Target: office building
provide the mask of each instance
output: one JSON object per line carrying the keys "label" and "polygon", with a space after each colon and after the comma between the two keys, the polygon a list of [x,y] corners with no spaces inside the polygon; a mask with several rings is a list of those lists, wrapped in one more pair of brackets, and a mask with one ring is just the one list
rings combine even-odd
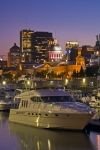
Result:
{"label": "office building", "polygon": [[34,61],[34,63],[45,63],[43,62],[48,61],[48,52],[50,47],[51,47],[53,40],[53,38],[52,33],[46,32],[34,32],[32,36],[32,42],[33,46],[32,57]]}
{"label": "office building", "polygon": [[21,62],[26,63],[45,63],[43,62],[48,61],[48,51],[50,46],[52,45],[53,39],[52,33],[46,32],[35,32],[32,30],[27,30],[25,29],[21,31],[20,34],[20,46],[22,54]]}
{"label": "office building", "polygon": [[25,29],[21,31],[20,32],[20,47],[22,55],[21,62],[32,62],[32,52],[33,48],[32,39],[32,34],[35,32],[33,30],[29,30]]}
{"label": "office building", "polygon": [[78,53],[79,43],[75,41],[68,41],[67,43],[66,41],[65,50],[66,48],[67,62],[73,64],[74,64],[76,60],[76,58],[78,55]]}

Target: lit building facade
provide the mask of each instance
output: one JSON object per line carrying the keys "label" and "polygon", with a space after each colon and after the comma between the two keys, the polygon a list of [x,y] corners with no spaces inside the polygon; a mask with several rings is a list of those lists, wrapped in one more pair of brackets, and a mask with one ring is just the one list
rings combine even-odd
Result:
{"label": "lit building facade", "polygon": [[7,61],[0,58],[0,69],[3,69],[7,67]]}
{"label": "lit building facade", "polygon": [[66,43],[66,49],[77,48],[79,47],[79,43],[76,41],[69,41],[67,42]]}
{"label": "lit building facade", "polygon": [[[96,43],[94,47],[89,47],[91,46],[86,47],[86,45],[83,49],[82,54],[85,54],[85,56],[84,56],[88,62],[88,63],[90,66],[93,65],[100,65],[100,34],[98,35],[96,35]],[[86,58],[87,55],[91,57]]]}
{"label": "lit building facade", "polygon": [[8,55],[8,66],[11,67],[15,67],[19,66],[21,59],[21,53],[20,49],[16,44],[16,43],[13,44],[15,45],[11,47],[9,52]]}
{"label": "lit building facade", "polygon": [[84,45],[83,47],[82,45],[81,55],[85,58],[86,64],[89,64],[91,57],[94,53],[95,51],[94,52],[94,47],[88,45]]}
{"label": "lit building facade", "polygon": [[73,64],[75,63],[76,59],[76,58],[78,54],[79,43],[75,41],[68,41],[67,43],[66,41],[66,46],[65,46],[67,58],[67,62]]}
{"label": "lit building facade", "polygon": [[78,55],[76,58],[76,65],[81,65],[84,69],[85,67],[85,59],[82,55],[81,57],[81,52],[79,50]]}
{"label": "lit building facade", "polygon": [[[48,52],[51,45],[52,45],[53,39],[52,33],[46,32],[34,32],[34,34],[32,36],[33,49],[32,56],[34,60],[34,62],[39,64],[40,63],[45,63],[43,62],[48,61]],[[34,57],[35,55],[35,59]]]}
{"label": "lit building facade", "polygon": [[62,60],[63,54],[62,48],[61,48],[57,42],[56,40],[56,43],[54,39],[54,44],[50,46],[49,53],[48,51],[49,56],[48,54],[49,58],[49,61],[52,62],[58,62]]}
{"label": "lit building facade", "polygon": [[33,30],[29,30],[25,29],[21,31],[20,32],[20,47],[22,55],[21,61],[24,62],[31,62],[32,60],[32,52],[33,48],[32,39],[32,34],[35,32]]}
{"label": "lit building facade", "polygon": [[44,61],[48,61],[48,52],[49,48],[52,44],[53,42],[53,38],[52,33],[46,32],[35,32],[32,30],[22,30],[20,33],[20,46],[22,54],[22,59],[20,60],[24,63],[43,63]]}

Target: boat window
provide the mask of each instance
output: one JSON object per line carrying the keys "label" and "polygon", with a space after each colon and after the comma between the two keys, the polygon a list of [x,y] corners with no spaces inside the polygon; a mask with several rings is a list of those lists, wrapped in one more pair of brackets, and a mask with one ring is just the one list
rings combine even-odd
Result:
{"label": "boat window", "polygon": [[46,102],[72,102],[73,100],[73,98],[69,96],[51,96],[47,98],[45,97],[43,97],[43,100]]}
{"label": "boat window", "polygon": [[25,101],[25,107],[29,106],[28,105],[28,101]]}
{"label": "boat window", "polygon": [[72,97],[70,96],[46,96],[42,97],[32,97],[31,100],[35,102],[70,102],[74,101]]}
{"label": "boat window", "polygon": [[24,105],[24,101],[22,99],[21,104],[22,108]]}
{"label": "boat window", "polygon": [[41,100],[42,102],[41,97],[31,97],[31,100],[35,102],[41,102]]}
{"label": "boat window", "polygon": [[20,102],[21,100],[21,98],[17,98],[17,97],[13,100],[16,102]]}
{"label": "boat window", "polygon": [[100,100],[100,97],[98,97],[98,100]]}

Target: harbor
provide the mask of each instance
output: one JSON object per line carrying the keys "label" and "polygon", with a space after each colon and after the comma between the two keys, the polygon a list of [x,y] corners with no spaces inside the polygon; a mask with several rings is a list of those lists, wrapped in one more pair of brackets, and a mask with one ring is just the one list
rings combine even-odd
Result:
{"label": "harbor", "polygon": [[71,0],[53,0],[44,1],[40,0],[26,1],[7,1],[2,0],[0,7],[0,27],[1,31],[0,42],[0,150],[100,150],[100,31],[100,7],[100,1],[82,0],[73,1]]}
{"label": "harbor", "polygon": [[80,150],[84,149],[85,150],[99,150],[100,148],[100,134],[99,132],[91,131],[87,134],[83,132],[76,131],[58,130],[41,129],[23,125],[12,123],[8,121],[9,113],[1,112],[0,113],[0,149],[5,150],[9,150],[7,149],[14,150],[26,150],[26,149],[30,150],[34,149],[39,150],[59,150],[57,149],[63,150],[67,150],[65,149],[72,150],[76,149]]}
{"label": "harbor", "polygon": [[[83,94],[84,90],[81,92],[77,89],[69,88],[67,83],[67,87],[64,86],[65,82],[57,80],[41,80],[43,81],[37,80],[31,80],[27,79],[19,84],[17,81],[16,85],[15,92],[9,92],[13,88],[6,88],[5,91],[6,97],[6,101],[9,100],[15,103],[17,101],[18,107],[13,106],[9,107],[9,112],[4,109],[0,111],[0,149],[6,150],[10,149],[11,150],[24,150],[28,149],[29,150],[33,149],[40,150],[65,150],[76,149],[80,150],[84,149],[91,150],[100,150],[100,112],[99,107],[95,108],[96,107],[91,107],[94,113],[95,109],[95,114],[94,119],[90,118],[88,124],[86,120],[86,127],[85,125],[85,121],[79,121],[86,118],[82,118],[82,114],[86,110],[88,113],[89,108],[89,104],[83,102],[81,98],[87,95]],[[16,115],[11,116],[10,111],[14,109],[14,114],[16,111]],[[80,119],[76,121],[79,117],[77,119],[76,114],[79,113]],[[72,100],[74,97],[76,101],[74,104]],[[34,105],[29,101],[31,100],[35,103]],[[69,101],[67,105],[65,105],[65,101]],[[64,117],[62,113],[65,111],[66,113]],[[43,120],[43,125],[41,128],[41,121]],[[78,125],[84,124],[84,127],[84,128]],[[21,96],[23,102],[21,104]],[[29,109],[28,106],[28,100],[29,102]],[[66,128],[63,127],[67,124]],[[53,100],[51,96],[54,96]],[[60,104],[62,100],[63,104]],[[46,123],[50,123],[47,126]],[[51,127],[53,122],[53,128]],[[24,122],[22,121],[24,117]],[[53,104],[51,105],[52,100]],[[18,110],[19,105],[20,109]],[[80,103],[81,101],[81,105],[79,105]],[[54,119],[50,119],[53,117]],[[38,120],[38,122],[34,123]],[[87,104],[87,111],[86,106]],[[73,117],[72,112],[74,115]],[[71,95],[71,97],[68,96]],[[40,93],[37,92],[42,92]],[[26,92],[26,97],[25,95]],[[84,107],[83,106],[84,103]]]}

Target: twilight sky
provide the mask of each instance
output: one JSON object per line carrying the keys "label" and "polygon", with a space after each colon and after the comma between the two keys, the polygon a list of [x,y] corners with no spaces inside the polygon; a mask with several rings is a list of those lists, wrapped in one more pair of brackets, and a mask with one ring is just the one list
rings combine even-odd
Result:
{"label": "twilight sky", "polygon": [[66,41],[73,40],[77,41],[81,44],[79,45],[85,44],[89,44],[94,45],[96,37],[95,39],[96,34],[100,33],[100,0],[0,0],[0,55],[3,54],[7,54],[7,51],[8,53],[10,47],[16,42],[19,47],[19,34],[20,30],[25,29],[31,29],[35,31],[45,31],[52,32],[54,37],[57,38],[64,50],[64,48]]}

